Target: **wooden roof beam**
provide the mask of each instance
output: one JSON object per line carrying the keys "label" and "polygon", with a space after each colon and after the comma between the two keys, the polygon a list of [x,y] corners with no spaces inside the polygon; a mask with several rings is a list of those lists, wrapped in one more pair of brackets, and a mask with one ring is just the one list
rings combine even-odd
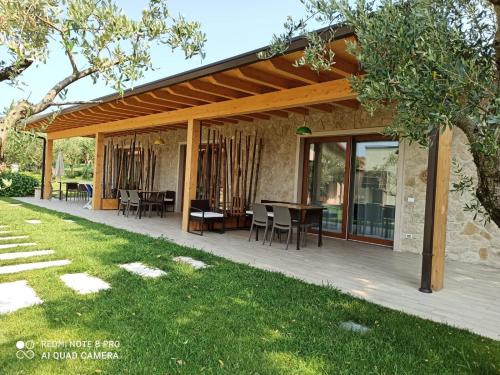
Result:
{"label": "wooden roof beam", "polygon": [[323,104],[318,104],[310,105],[309,107],[320,111],[327,112],[332,112],[333,110],[333,106],[329,104],[325,103],[321,103]]}
{"label": "wooden roof beam", "polygon": [[288,118],[289,116],[290,115],[286,112],[282,110],[274,110],[265,112],[266,113],[276,117],[284,118]]}
{"label": "wooden roof beam", "polygon": [[225,87],[233,89],[253,95],[260,94],[272,91],[269,87],[257,84],[253,82],[247,81],[227,75],[222,73],[217,73],[206,78],[212,82]]}
{"label": "wooden roof beam", "polygon": [[233,99],[247,96],[249,95],[223,86],[219,86],[208,82],[198,80],[198,81],[187,82],[187,86],[196,91],[202,92],[215,95],[229,99]]}
{"label": "wooden roof beam", "polygon": [[260,70],[250,66],[237,68],[238,73],[244,78],[256,83],[280,90],[292,88],[299,86],[292,81],[279,77],[271,75],[267,72]]}
{"label": "wooden roof beam", "polygon": [[360,103],[355,99],[353,100],[339,101],[331,104],[337,107],[345,107],[353,109],[358,109],[360,105]]}
{"label": "wooden roof beam", "polygon": [[306,108],[299,107],[296,107],[292,108],[287,108],[283,110],[285,111],[301,115],[309,115],[309,110]]}
{"label": "wooden roof beam", "polygon": [[311,84],[320,82],[320,77],[318,73],[306,67],[293,67],[292,63],[280,57],[278,57],[268,60],[268,62],[274,69],[276,71],[290,78],[301,81],[305,83]]}
{"label": "wooden roof beam", "polygon": [[251,117],[262,120],[268,120],[272,117],[271,116],[261,113],[248,113],[250,114],[246,114],[246,116]]}
{"label": "wooden roof beam", "polygon": [[[149,92],[144,95],[152,99],[175,109],[181,109],[186,108],[192,106],[192,105],[177,102],[164,99],[156,94],[154,90],[153,92]],[[151,99],[146,99],[149,100]]]}
{"label": "wooden roof beam", "polygon": [[185,86],[176,85],[176,86],[171,87],[165,89],[173,94],[201,101],[208,103],[218,102],[226,99],[226,98],[212,94],[210,94],[193,90]]}
{"label": "wooden roof beam", "polygon": [[331,71],[336,73],[342,76],[343,77],[350,77],[350,76],[359,74],[360,70],[358,66],[358,65],[352,63],[340,58],[337,55],[334,60],[334,64],[331,67]]}
{"label": "wooden roof beam", "polygon": [[234,115],[236,116],[231,116],[231,118],[237,119],[237,120],[249,122],[253,122],[255,120],[251,117],[246,115]]}
{"label": "wooden roof beam", "polygon": [[207,102],[179,95],[173,94],[167,89],[169,88],[165,88],[153,92],[155,96],[161,98],[159,99],[163,99],[182,104],[189,106],[196,106],[205,104]]}

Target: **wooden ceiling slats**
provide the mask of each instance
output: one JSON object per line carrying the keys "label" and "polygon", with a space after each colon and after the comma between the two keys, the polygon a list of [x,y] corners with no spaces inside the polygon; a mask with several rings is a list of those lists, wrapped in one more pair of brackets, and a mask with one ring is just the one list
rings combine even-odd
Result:
{"label": "wooden ceiling slats", "polygon": [[182,96],[171,93],[168,88],[164,88],[153,92],[157,97],[182,104],[184,104],[189,106],[193,106],[202,105],[206,102]]}
{"label": "wooden ceiling slats", "polygon": [[205,102],[206,103],[210,103],[222,101],[228,99],[221,96],[206,93],[193,90],[188,87],[184,86],[177,85],[166,89],[170,92],[177,95]]}
{"label": "wooden ceiling slats", "polygon": [[310,105],[309,107],[320,111],[327,112],[332,112],[333,110],[333,106],[327,103],[323,103],[325,104],[320,104]]}
{"label": "wooden ceiling slats", "polygon": [[286,79],[278,76],[274,76],[268,72],[261,70],[251,66],[247,66],[236,69],[241,76],[243,78],[259,84],[280,90],[292,88],[302,85],[296,81]]}
{"label": "wooden ceiling slats", "polygon": [[312,84],[320,82],[320,75],[308,68],[304,67],[295,67],[288,61],[280,57],[269,60],[268,59],[268,63],[273,69],[290,78],[301,81],[308,84]]}
{"label": "wooden ceiling slats", "polygon": [[223,97],[227,99],[234,99],[248,96],[250,95],[230,88],[228,88],[223,86],[219,86],[205,81],[199,80],[187,83],[187,86],[196,91],[202,92],[219,96]]}
{"label": "wooden ceiling slats", "polygon": [[266,113],[276,117],[284,118],[288,118],[289,116],[287,112],[280,110],[275,110],[271,111],[264,112]]}
{"label": "wooden ceiling slats", "polygon": [[273,89],[266,86],[257,84],[253,82],[242,80],[224,73],[220,73],[209,76],[208,79],[217,84],[226,87],[238,90],[244,92],[251,95],[267,93],[268,92],[273,91]]}
{"label": "wooden ceiling slats", "polygon": [[284,109],[284,111],[293,113],[301,115],[307,115],[309,114],[309,110],[307,108],[299,107],[294,107],[290,108]]}

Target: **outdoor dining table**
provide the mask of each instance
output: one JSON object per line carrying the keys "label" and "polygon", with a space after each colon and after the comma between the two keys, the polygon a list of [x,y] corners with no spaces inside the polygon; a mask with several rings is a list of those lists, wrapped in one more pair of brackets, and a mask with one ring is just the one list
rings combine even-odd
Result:
{"label": "outdoor dining table", "polygon": [[[313,205],[294,203],[287,203],[275,202],[277,203],[270,202],[266,202],[262,203],[269,207],[276,206],[285,207],[289,209],[290,211],[298,213],[297,217],[299,218],[299,224],[303,224],[307,212],[319,212],[318,219],[319,217],[318,226],[318,247],[322,247],[322,232],[323,210],[325,209],[323,206]],[[296,249],[300,251],[300,227],[297,233],[297,242]]]}

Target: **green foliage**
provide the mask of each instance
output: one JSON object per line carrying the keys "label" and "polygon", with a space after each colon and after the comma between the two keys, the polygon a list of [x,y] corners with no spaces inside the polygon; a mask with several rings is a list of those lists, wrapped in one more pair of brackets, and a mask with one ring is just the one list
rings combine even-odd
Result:
{"label": "green foliage", "polygon": [[[296,65],[307,65],[316,70],[330,69],[335,63],[336,57],[329,53],[328,43],[334,38],[337,28],[332,25],[344,25],[353,29],[358,41],[349,43],[348,49],[358,60],[366,74],[350,78],[351,84],[358,94],[358,99],[371,114],[382,107],[388,107],[393,113],[392,120],[386,130],[386,134],[411,140],[427,147],[436,130],[457,127],[464,131],[470,144],[470,149],[477,167],[479,176],[476,195],[486,210],[500,226],[500,40],[495,40],[495,34],[499,26],[500,4],[492,0],[379,0],[375,1],[359,0],[303,0],[306,9],[305,16],[298,21],[288,20],[284,34],[273,37],[273,44],[263,57],[269,57],[286,51],[292,37],[297,34],[305,36],[309,42],[303,57],[296,61]],[[321,36],[307,31],[307,24],[312,18],[326,26],[329,32],[323,32]]]}
{"label": "green foliage", "polygon": [[68,177],[77,177],[75,170],[76,167],[83,164],[88,166],[86,171],[90,168],[95,152],[95,140],[90,138],[80,137],[76,137],[56,141],[54,145],[54,160],[56,159],[59,152],[63,152],[65,167],[69,167],[69,171],[67,173]]}
{"label": "green foliage", "polygon": [[34,190],[39,184],[39,180],[31,175],[22,172],[16,173],[8,171],[0,173],[0,196],[11,197],[16,197],[31,196],[34,194]]}
{"label": "green foliage", "polygon": [[42,161],[43,145],[43,141],[37,138],[36,134],[27,132],[19,132],[9,128],[8,135],[8,140],[4,153],[4,161],[9,165],[16,163],[19,164],[21,170],[26,171],[33,171],[40,170]]}

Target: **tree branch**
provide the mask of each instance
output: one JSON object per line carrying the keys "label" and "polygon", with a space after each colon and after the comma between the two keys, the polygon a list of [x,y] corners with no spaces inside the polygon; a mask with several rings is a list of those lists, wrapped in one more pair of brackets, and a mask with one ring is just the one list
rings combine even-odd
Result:
{"label": "tree branch", "polygon": [[18,76],[33,64],[32,60],[25,59],[25,60],[21,62],[18,64],[14,64],[10,66],[0,69],[0,82],[14,78]]}

